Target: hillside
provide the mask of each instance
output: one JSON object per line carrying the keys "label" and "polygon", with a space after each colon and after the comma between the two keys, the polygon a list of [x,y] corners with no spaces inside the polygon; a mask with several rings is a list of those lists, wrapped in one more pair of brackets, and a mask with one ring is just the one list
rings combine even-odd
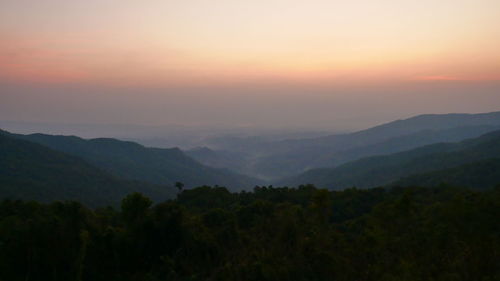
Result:
{"label": "hillside", "polygon": [[500,159],[494,158],[470,163],[447,169],[439,170],[431,172],[413,175],[403,178],[391,184],[395,186],[419,186],[428,187],[437,186],[441,184],[445,184],[457,186],[463,186],[478,189],[486,189],[495,187],[500,185]]}
{"label": "hillside", "polygon": [[[313,168],[334,167],[347,162],[370,156],[395,153],[439,142],[454,142],[479,136],[486,133],[500,129],[500,112],[479,114],[457,114],[421,115],[402,120],[398,120],[353,133],[333,135],[321,137],[275,141],[261,141],[233,138],[209,147],[214,150],[225,151],[225,154],[232,153],[236,155],[242,155],[240,163],[236,166],[239,172],[271,180],[291,176]],[[233,167],[226,161],[220,161],[223,155],[205,155],[199,158],[206,163],[216,163],[220,167]]]}
{"label": "hillside", "polygon": [[243,153],[226,151],[222,150],[214,150],[207,147],[199,147],[184,151],[188,156],[205,165],[216,168],[229,168],[235,171],[244,171],[246,166],[246,162],[249,156],[248,153]]}
{"label": "hillside", "polygon": [[295,189],[288,188],[258,187],[253,192],[231,193],[224,188],[203,187],[182,191],[176,199],[153,205],[149,198],[138,194],[130,194],[122,201],[121,208],[98,210],[89,209],[75,202],[48,204],[33,202],[0,202],[0,280],[129,281],[145,280],[200,281],[212,280],[225,281],[313,281],[348,280],[379,281],[410,280],[476,280],[487,281],[500,280],[500,226],[498,222],[500,207],[500,188],[482,192],[456,187],[422,188],[405,188],[332,191],[317,189],[310,185]]}
{"label": "hillside", "polygon": [[51,149],[35,143],[10,137],[0,134],[0,198],[35,200],[45,202],[57,200],[77,200],[90,206],[103,206],[119,202],[125,195],[135,191],[150,195],[154,200],[159,201],[174,197],[176,191],[172,187],[122,180],[116,178],[76,157],[60,152]]}
{"label": "hillside", "polygon": [[192,187],[204,185],[217,185],[226,186],[233,190],[251,188],[260,182],[251,178],[222,169],[217,169],[205,166],[188,157],[180,150],[176,148],[171,149],[147,148],[136,143],[107,138],[102,138],[86,140],[75,136],[57,136],[41,134],[23,135],[16,134],[12,136],[44,145],[53,149],[79,157],[100,168],[120,178],[150,182],[156,184],[163,184],[172,185],[178,181],[184,183],[186,187]]}
{"label": "hillside", "polygon": [[419,148],[389,155],[369,157],[347,163],[335,168],[313,169],[293,178],[288,179],[280,182],[281,184],[294,185],[309,183],[332,189],[341,189],[353,186],[364,188],[385,185],[400,179],[411,175],[431,172],[456,167],[462,165],[484,160],[500,157],[500,131],[496,131],[477,138],[464,141],[457,143],[442,143],[424,146]]}
{"label": "hillside", "polygon": [[428,129],[405,135],[391,138],[374,144],[363,146],[341,151],[333,154],[320,156],[314,163],[314,167],[333,167],[351,161],[370,156],[389,154],[400,152],[423,146],[430,144],[445,142],[456,142],[471,138],[477,137],[489,132],[500,130],[500,126],[490,126],[487,125],[483,126],[453,127],[455,128],[438,130],[434,129]]}

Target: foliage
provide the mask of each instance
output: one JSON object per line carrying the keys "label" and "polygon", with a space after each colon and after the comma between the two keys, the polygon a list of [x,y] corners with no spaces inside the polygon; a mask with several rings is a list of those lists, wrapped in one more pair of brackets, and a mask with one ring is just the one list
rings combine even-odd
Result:
{"label": "foliage", "polygon": [[[476,138],[456,143],[437,143],[398,153],[364,158],[333,168],[312,169],[294,178],[284,181],[283,184],[294,185],[305,183],[311,183],[315,185],[332,189],[341,189],[356,186],[360,188],[368,188],[393,184],[415,185],[423,184],[427,186],[439,183],[430,178],[446,180],[459,185],[463,179],[467,186],[486,189],[492,187],[500,182],[500,174],[494,170],[498,163],[494,164],[492,160],[500,158],[500,131],[495,131]],[[425,182],[428,175],[430,182]],[[397,181],[404,177],[404,181]],[[423,176],[412,177],[418,175]]]}
{"label": "foliage", "polygon": [[35,200],[46,202],[57,200],[77,200],[89,206],[104,206],[110,204],[114,204],[127,194],[135,191],[139,191],[159,201],[174,197],[175,191],[172,187],[151,184],[119,179],[91,165],[79,158],[60,152],[56,151],[35,143],[10,137],[6,135],[0,134],[0,198]]}
{"label": "foliage", "polygon": [[205,184],[223,184],[237,189],[250,188],[259,183],[257,180],[222,169],[215,169],[201,164],[187,156],[179,148],[166,149],[145,147],[136,143],[109,138],[100,138],[87,140],[73,136],[58,136],[42,134],[23,135],[3,133],[9,136],[34,142],[64,153],[78,157],[99,168],[113,175],[124,179],[141,181],[156,184],[173,186],[178,181],[183,182],[188,188]]}
{"label": "foliage", "polygon": [[432,188],[404,188],[333,191],[322,190],[309,185],[296,188],[256,187],[253,192],[230,193],[223,187],[203,187],[182,191],[176,199],[153,205],[148,198],[138,193],[133,193],[124,198],[120,209],[107,208],[89,209],[76,202],[57,202],[49,204],[7,200],[0,203],[0,280],[125,280],[376,280],[500,280],[500,188],[482,192],[447,186]]}
{"label": "foliage", "polygon": [[403,178],[395,182],[394,185],[407,186],[411,185],[426,186],[435,186],[444,183],[454,185],[466,186],[477,189],[483,189],[492,188],[500,182],[500,158],[493,158],[476,162],[470,163],[447,169],[439,170],[426,173],[418,174]]}

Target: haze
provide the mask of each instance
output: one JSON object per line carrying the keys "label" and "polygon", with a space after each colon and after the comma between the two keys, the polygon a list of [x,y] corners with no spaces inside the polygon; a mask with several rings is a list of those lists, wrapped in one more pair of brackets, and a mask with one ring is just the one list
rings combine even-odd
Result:
{"label": "haze", "polygon": [[74,123],[211,126],[274,128],[306,128],[340,130],[352,130],[368,127],[382,122],[424,113],[473,112],[496,111],[500,106],[500,2],[495,0],[391,1],[290,1],[225,1],[131,1],[2,0],[0,6],[0,120]]}

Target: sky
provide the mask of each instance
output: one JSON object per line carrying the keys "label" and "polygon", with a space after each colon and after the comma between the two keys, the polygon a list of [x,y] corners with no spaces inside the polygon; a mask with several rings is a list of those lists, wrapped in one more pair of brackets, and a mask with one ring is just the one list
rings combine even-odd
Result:
{"label": "sky", "polygon": [[206,126],[353,129],[363,128],[382,122],[424,113],[485,112],[500,110],[500,0],[353,0],[349,1],[293,0],[178,0],[115,0],[0,0],[0,120],[78,123]]}

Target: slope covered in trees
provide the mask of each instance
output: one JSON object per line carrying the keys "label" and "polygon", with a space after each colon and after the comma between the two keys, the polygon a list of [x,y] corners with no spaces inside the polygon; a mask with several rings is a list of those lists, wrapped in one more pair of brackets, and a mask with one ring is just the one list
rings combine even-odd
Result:
{"label": "slope covered in trees", "polygon": [[[370,156],[395,153],[439,142],[454,142],[476,137],[486,133],[500,129],[500,112],[478,114],[457,114],[421,115],[406,119],[387,123],[367,129],[351,133],[299,139],[293,139],[278,141],[267,141],[251,138],[236,138],[227,137],[206,146],[219,153],[193,153],[192,156],[203,163],[214,164],[220,167],[236,168],[239,172],[271,180],[292,176],[310,169],[327,167],[332,168],[347,162]],[[227,161],[225,155],[238,155],[237,165]]]}
{"label": "slope covered in trees", "polygon": [[[407,151],[389,155],[370,157],[347,163],[332,169],[313,169],[298,176],[284,181],[280,184],[295,185],[310,183],[333,189],[340,189],[355,186],[361,188],[366,188],[385,185],[398,180],[403,177],[457,167],[462,165],[484,160],[500,157],[500,130],[476,138],[457,143],[442,143],[430,145]],[[411,184],[408,177],[404,184]],[[482,173],[476,173],[475,177],[481,177]],[[489,178],[489,181],[500,180],[495,178]],[[496,182],[489,182],[489,187]],[[498,174],[491,174],[492,177]],[[480,179],[475,182],[479,183]]]}
{"label": "slope covered in trees", "polygon": [[362,280],[369,281],[412,280],[478,280],[487,281],[500,279],[500,189],[478,192],[450,187],[424,189],[420,188],[329,191],[316,189],[312,186],[302,186],[297,189],[264,187],[256,188],[254,192],[232,193],[223,188],[204,187],[182,192],[177,199],[155,205],[146,197],[136,193],[126,197],[118,210],[110,208],[90,210],[75,202],[43,204],[33,202],[5,201],[0,204],[0,280],[65,280],[119,280],[123,281],[144,280],[273,280]]}
{"label": "slope covered in trees", "polygon": [[392,185],[403,186],[427,186],[425,187],[436,186],[442,184],[447,184],[457,186],[465,186],[477,189],[486,189],[491,188],[500,184],[500,158],[494,158],[466,164],[457,167],[408,176],[397,181]]}
{"label": "slope covered in trees", "polygon": [[188,156],[203,164],[211,167],[220,168],[230,168],[231,170],[243,172],[246,170],[247,163],[251,153],[235,152],[220,150],[213,150],[207,147],[198,147],[184,151]]}
{"label": "slope covered in trees", "polygon": [[471,126],[469,127],[457,127],[449,129],[433,130],[424,130],[414,133],[396,137],[392,137],[386,140],[369,145],[354,148],[341,151],[332,155],[321,155],[313,166],[320,167],[333,167],[355,160],[371,156],[391,154],[408,150],[431,144],[446,142],[458,142],[466,139],[478,137],[482,135],[493,131],[500,130],[500,126]]}
{"label": "slope covered in trees", "polygon": [[127,194],[134,191],[139,191],[157,200],[164,200],[175,195],[175,188],[132,181],[121,180],[91,165],[79,158],[60,152],[51,149],[35,143],[10,137],[0,133],[0,198],[35,200],[45,202],[57,200],[77,200],[90,206],[102,206],[117,203]]}
{"label": "slope covered in trees", "polygon": [[24,135],[10,134],[14,137],[27,140],[79,157],[100,168],[114,175],[125,179],[145,181],[149,183],[174,185],[175,182],[182,182],[188,187],[200,186],[205,184],[212,185],[224,185],[236,190],[245,188],[249,189],[260,183],[257,180],[222,169],[217,169],[205,166],[188,157],[180,150],[176,148],[171,149],[147,148],[136,143],[105,138],[87,140],[73,136],[57,136],[41,134]]}

